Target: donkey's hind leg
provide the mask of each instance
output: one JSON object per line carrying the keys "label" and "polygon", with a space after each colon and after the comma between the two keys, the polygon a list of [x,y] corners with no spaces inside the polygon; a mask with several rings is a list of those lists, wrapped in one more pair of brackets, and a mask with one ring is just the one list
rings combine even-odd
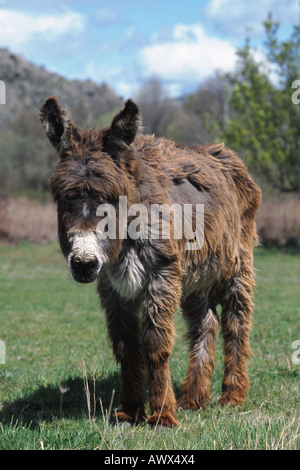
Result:
{"label": "donkey's hind leg", "polygon": [[196,409],[205,408],[210,396],[211,378],[214,367],[215,345],[217,336],[219,321],[214,306],[210,306],[208,300],[199,296],[196,293],[191,295],[182,301],[182,309],[187,325],[187,335],[190,342],[190,358],[187,376],[182,388],[184,394],[177,402],[178,407],[184,409]]}
{"label": "donkey's hind leg", "polygon": [[224,344],[225,363],[222,389],[223,393],[219,401],[222,405],[229,403],[235,405],[243,402],[246,398],[247,389],[249,386],[249,381],[247,373],[247,362],[251,352],[249,338],[251,327],[251,321],[253,304],[252,299],[254,282],[252,268],[245,266],[241,274],[237,276],[232,280],[231,284],[226,293],[225,300],[221,302],[222,308],[222,314],[221,321]]}

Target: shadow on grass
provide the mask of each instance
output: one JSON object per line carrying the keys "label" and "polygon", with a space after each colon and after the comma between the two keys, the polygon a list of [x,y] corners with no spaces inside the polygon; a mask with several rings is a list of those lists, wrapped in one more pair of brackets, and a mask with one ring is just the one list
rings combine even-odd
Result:
{"label": "shadow on grass", "polygon": [[[41,422],[50,423],[60,418],[71,419],[81,419],[89,416],[88,409],[88,401],[82,376],[80,377],[70,378],[56,385],[41,386],[31,394],[23,398],[8,403],[4,402],[0,411],[0,421],[2,424],[19,425],[24,425],[39,429]],[[88,382],[90,397],[90,409],[91,416],[95,415],[97,419],[103,419],[110,406],[113,396],[112,410],[119,406],[118,397],[120,389],[119,378],[119,374],[116,372],[103,379],[97,379],[94,384],[93,380],[89,378]]]}
{"label": "shadow on grass", "polygon": [[[50,423],[62,418],[67,419],[81,419],[89,417],[88,402],[87,394],[82,376],[70,378],[56,385],[41,386],[29,395],[11,402],[3,402],[0,411],[0,422],[4,425],[10,425],[17,426],[21,425],[39,429],[42,423]],[[91,417],[102,420],[106,418],[109,408],[112,407],[112,413],[119,405],[120,381],[119,373],[115,372],[107,377],[101,379],[97,379],[94,384],[93,379],[88,378],[90,413]],[[181,386],[175,382],[173,385],[174,392],[177,400],[182,395]]]}

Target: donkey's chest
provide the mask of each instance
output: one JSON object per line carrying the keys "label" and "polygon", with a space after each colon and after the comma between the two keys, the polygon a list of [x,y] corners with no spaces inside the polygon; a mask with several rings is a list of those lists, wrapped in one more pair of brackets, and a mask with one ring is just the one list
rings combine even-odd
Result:
{"label": "donkey's chest", "polygon": [[127,299],[133,299],[137,297],[142,290],[146,275],[145,269],[135,250],[132,249],[121,255],[117,262],[107,268],[107,274],[110,281],[115,290],[123,297]]}

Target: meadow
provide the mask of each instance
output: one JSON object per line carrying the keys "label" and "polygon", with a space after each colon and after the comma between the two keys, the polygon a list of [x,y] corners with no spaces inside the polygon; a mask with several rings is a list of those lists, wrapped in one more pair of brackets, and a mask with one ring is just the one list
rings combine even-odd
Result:
{"label": "meadow", "polygon": [[[253,354],[248,365],[251,384],[246,404],[236,407],[218,405],[221,388],[223,365],[222,339],[219,334],[216,353],[216,367],[213,375],[211,403],[204,411],[178,411],[180,423],[176,428],[159,431],[150,428],[145,424],[130,428],[116,427],[110,418],[118,406],[119,382],[119,370],[114,360],[106,334],[105,317],[99,306],[95,284],[79,285],[72,280],[56,242],[35,246],[28,243],[0,247],[0,340],[5,343],[5,364],[0,364],[0,450],[31,449],[60,450],[64,449],[137,450],[262,449],[299,449],[299,393],[300,351],[293,349],[293,343],[300,338],[300,251],[257,248],[255,252],[256,281],[255,308],[251,341]],[[178,397],[187,370],[188,348],[184,335],[185,330],[181,313],[176,313],[176,341],[170,365],[175,392]]]}

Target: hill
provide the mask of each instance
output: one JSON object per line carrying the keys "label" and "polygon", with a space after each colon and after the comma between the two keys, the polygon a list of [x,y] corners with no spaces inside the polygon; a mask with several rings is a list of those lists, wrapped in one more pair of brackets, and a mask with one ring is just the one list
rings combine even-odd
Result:
{"label": "hill", "polygon": [[37,115],[40,104],[50,95],[54,94],[58,96],[74,120],[75,120],[81,125],[87,122],[90,122],[122,105],[122,101],[106,83],[98,85],[90,80],[85,81],[75,80],[69,80],[57,74],[47,71],[44,67],[35,65],[29,62],[22,57],[11,52],[7,49],[2,48],[0,51],[0,80],[5,81],[6,91],[6,105],[1,105],[0,122],[1,127],[15,120],[17,116],[27,109]]}

